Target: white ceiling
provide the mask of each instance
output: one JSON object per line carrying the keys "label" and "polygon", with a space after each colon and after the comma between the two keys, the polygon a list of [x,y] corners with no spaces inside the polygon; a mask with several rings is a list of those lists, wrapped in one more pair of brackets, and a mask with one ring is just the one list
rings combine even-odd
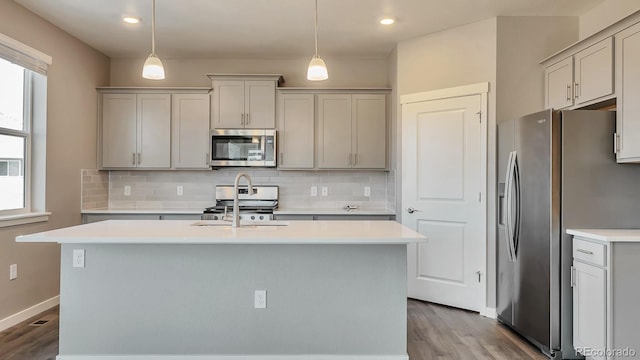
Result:
{"label": "white ceiling", "polygon": [[[156,0],[156,52],[160,57],[183,58],[231,57],[284,57],[312,55],[314,51],[314,0]],[[318,0],[319,34],[319,55],[385,57],[399,41],[500,15],[520,15],[579,16],[604,0]],[[13,0],[111,57],[145,57],[150,53],[151,21],[151,0]],[[387,28],[376,22],[382,15],[393,15],[398,19],[397,23]],[[143,20],[139,25],[128,25],[120,20],[124,14],[141,16]]]}

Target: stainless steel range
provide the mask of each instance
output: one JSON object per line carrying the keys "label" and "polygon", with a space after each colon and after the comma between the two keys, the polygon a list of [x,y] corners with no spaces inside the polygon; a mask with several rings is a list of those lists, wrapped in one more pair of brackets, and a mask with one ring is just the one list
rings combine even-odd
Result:
{"label": "stainless steel range", "polygon": [[[273,211],[278,208],[279,188],[276,184],[269,186],[253,186],[254,193],[249,195],[248,186],[239,186],[238,193],[239,214],[241,220],[262,221],[268,221],[273,220]],[[206,208],[202,216],[202,220],[227,220],[231,221],[234,197],[234,185],[218,185],[216,188],[216,202],[215,206]]]}

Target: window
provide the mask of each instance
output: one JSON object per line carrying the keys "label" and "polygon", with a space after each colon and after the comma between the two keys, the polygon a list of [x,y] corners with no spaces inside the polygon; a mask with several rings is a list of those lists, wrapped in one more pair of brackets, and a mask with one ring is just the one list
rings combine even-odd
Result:
{"label": "window", "polygon": [[46,73],[52,58],[0,33],[0,207],[0,222],[7,216],[35,213],[44,211],[44,190],[46,126]]}

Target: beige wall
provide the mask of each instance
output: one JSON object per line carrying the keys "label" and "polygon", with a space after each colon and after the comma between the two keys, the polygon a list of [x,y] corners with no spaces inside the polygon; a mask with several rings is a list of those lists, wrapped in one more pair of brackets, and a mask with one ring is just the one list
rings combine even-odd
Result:
{"label": "beige wall", "polygon": [[544,74],[543,67],[538,63],[543,59],[578,40],[578,17],[498,17],[497,45],[497,85],[496,90],[497,98],[496,117],[498,123],[530,113],[542,110],[544,106]]}
{"label": "beige wall", "polygon": [[[46,209],[52,213],[49,222],[32,225],[0,228],[0,319],[1,319],[59,294],[59,249],[58,245],[30,244],[16,244],[14,240],[16,235],[80,224],[80,168],[96,168],[96,86],[109,85],[109,59],[98,52],[10,0],[0,0],[0,32],[53,57],[53,63],[49,69],[48,80]],[[18,263],[18,279],[8,282],[8,267],[14,263]]]}
{"label": "beige wall", "polygon": [[[494,224],[495,194],[495,160],[496,58],[497,18],[487,20],[463,26],[405,41],[398,43],[398,96],[402,95],[478,83],[489,82],[488,113],[488,139],[489,143],[488,156],[488,190],[487,195],[489,211],[488,224]],[[495,247],[495,227],[487,226],[488,256],[487,262],[494,270],[487,274],[488,278],[495,278],[495,271],[493,252]],[[493,288],[488,288],[487,299],[487,306],[495,307],[495,284]],[[401,188],[401,177],[398,176],[397,183],[398,193]],[[398,131],[398,137],[402,133]]]}
{"label": "beige wall", "polygon": [[635,12],[640,11],[640,1],[636,0],[605,0],[605,1],[580,17],[579,22],[579,38],[584,39],[594,34],[612,24]]}
{"label": "beige wall", "polygon": [[306,80],[306,72],[310,57],[290,59],[162,59],[166,72],[166,79],[161,81],[146,80],[141,77],[142,67],[145,59],[128,59],[124,58],[112,59],[111,64],[111,86],[211,86],[211,82],[204,74],[211,73],[237,73],[250,74],[254,73],[283,74],[285,82],[282,86],[295,87],[387,87],[387,58],[325,58],[329,73],[329,80],[316,82]]}

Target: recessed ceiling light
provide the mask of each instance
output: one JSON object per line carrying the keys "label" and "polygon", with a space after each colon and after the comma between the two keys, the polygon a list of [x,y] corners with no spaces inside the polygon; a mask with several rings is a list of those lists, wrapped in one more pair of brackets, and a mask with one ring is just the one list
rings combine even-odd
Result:
{"label": "recessed ceiling light", "polygon": [[391,25],[395,23],[396,19],[392,17],[384,17],[379,20],[380,24],[385,25]]}
{"label": "recessed ceiling light", "polygon": [[141,18],[136,16],[123,16],[122,19],[125,22],[131,24],[137,24],[141,22]]}

